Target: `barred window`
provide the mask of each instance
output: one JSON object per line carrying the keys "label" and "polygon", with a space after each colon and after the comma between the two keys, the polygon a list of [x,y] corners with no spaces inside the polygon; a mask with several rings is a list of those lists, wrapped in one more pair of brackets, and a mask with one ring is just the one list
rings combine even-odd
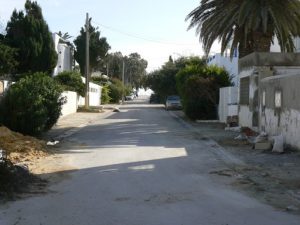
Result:
{"label": "barred window", "polygon": [[249,92],[250,78],[248,77],[244,77],[246,78],[241,78],[240,81],[240,104],[245,105],[249,105]]}

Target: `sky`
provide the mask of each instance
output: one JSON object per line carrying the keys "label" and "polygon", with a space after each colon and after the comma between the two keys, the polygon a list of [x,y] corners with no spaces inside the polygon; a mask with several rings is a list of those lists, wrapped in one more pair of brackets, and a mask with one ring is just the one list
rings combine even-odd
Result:
{"label": "sky", "polygon": [[[67,32],[75,38],[85,22],[87,12],[92,19],[92,25],[98,27],[102,37],[106,37],[111,48],[110,52],[120,51],[124,56],[137,51],[148,62],[147,72],[157,69],[167,61],[170,55],[175,59],[181,56],[188,56],[195,55],[202,56],[203,52],[201,44],[195,33],[195,29],[187,30],[189,23],[185,21],[186,15],[199,5],[200,0],[100,0],[78,0],[74,1],[60,0],[36,0],[41,7],[44,17],[49,26],[51,32],[55,32],[62,31],[63,33]],[[23,10],[24,6],[25,0],[0,0],[0,21],[5,27],[14,9]],[[214,45],[211,52],[219,52],[218,46]]]}

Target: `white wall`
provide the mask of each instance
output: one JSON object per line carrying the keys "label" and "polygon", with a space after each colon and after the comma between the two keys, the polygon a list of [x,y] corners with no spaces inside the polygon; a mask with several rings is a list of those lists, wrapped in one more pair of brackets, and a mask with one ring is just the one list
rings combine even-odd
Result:
{"label": "white wall", "polygon": [[[98,85],[91,82],[89,82],[89,105],[92,106],[97,106],[101,105],[101,95],[102,87]],[[82,106],[85,105],[85,98],[80,96],[79,99],[78,105]],[[85,83],[85,79],[86,78],[82,77],[83,82]]]}
{"label": "white wall", "polygon": [[219,118],[220,122],[226,123],[228,115],[229,116],[234,116],[239,114],[237,112],[238,108],[238,104],[237,106],[238,100],[238,88],[236,87],[223,87],[225,88],[220,88],[219,104],[218,108],[219,114]]}
{"label": "white wall", "polygon": [[296,38],[295,41],[296,52],[300,52],[300,38]]}
{"label": "white wall", "polygon": [[52,36],[54,43],[55,51],[57,52],[58,58],[56,67],[54,69],[53,76],[55,76],[59,73],[64,71],[68,71],[72,70],[72,60],[73,56],[72,49],[71,47],[64,43],[59,43],[60,38],[61,40],[60,36],[55,33],[53,33]]}
{"label": "white wall", "polygon": [[[300,140],[299,136],[300,128],[300,112],[299,110],[291,109],[287,109],[280,113],[280,121],[278,118],[278,114],[277,116],[274,109],[267,109],[269,108],[265,109],[265,116],[262,116],[262,126],[264,126],[265,132],[267,132],[269,136],[273,136],[282,134],[284,138],[284,142],[296,148],[300,149]],[[278,122],[279,120],[279,124],[278,126]]]}
{"label": "white wall", "polygon": [[207,63],[209,65],[215,65],[220,67],[224,67],[227,72],[234,77],[232,81],[234,82],[235,86],[238,86],[238,81],[239,83],[238,76],[238,56],[232,58],[232,61],[230,58],[229,54],[222,56],[220,53],[214,55],[209,57]]}
{"label": "white wall", "polygon": [[66,97],[67,102],[62,106],[61,115],[62,113],[61,117],[77,112],[78,104],[77,100],[78,102],[77,93],[75,92],[70,91],[66,91],[62,93],[62,97]]}

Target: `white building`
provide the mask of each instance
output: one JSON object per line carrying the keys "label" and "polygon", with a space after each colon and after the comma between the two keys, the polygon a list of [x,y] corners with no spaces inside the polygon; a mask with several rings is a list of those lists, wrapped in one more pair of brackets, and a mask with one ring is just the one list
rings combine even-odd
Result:
{"label": "white building", "polygon": [[233,81],[235,86],[238,86],[238,55],[236,52],[231,60],[230,55],[228,52],[225,52],[223,56],[219,53],[216,54],[208,57],[207,62],[208,65],[215,65],[220,67],[224,67],[224,68],[232,77],[232,81]]}
{"label": "white building", "polygon": [[70,71],[72,70],[73,60],[73,46],[67,41],[61,38],[57,33],[53,33],[52,36],[54,42],[55,48],[56,53],[57,51],[58,57],[57,64],[53,72],[53,76],[55,76],[59,73],[65,71]]}

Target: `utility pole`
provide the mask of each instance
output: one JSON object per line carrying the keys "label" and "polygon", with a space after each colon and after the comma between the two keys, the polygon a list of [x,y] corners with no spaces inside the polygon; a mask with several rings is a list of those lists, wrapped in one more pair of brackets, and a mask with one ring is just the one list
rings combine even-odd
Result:
{"label": "utility pole", "polygon": [[124,101],[125,95],[124,97],[125,87],[124,81],[125,73],[125,63],[123,58],[123,62],[122,77],[123,88],[122,93],[122,103],[124,103]]}
{"label": "utility pole", "polygon": [[86,65],[85,70],[86,68],[85,74],[86,81],[85,79],[86,86],[85,101],[85,108],[88,109],[89,107],[89,16],[87,12],[86,14],[86,22],[85,26],[86,30],[86,63],[85,63]]}

